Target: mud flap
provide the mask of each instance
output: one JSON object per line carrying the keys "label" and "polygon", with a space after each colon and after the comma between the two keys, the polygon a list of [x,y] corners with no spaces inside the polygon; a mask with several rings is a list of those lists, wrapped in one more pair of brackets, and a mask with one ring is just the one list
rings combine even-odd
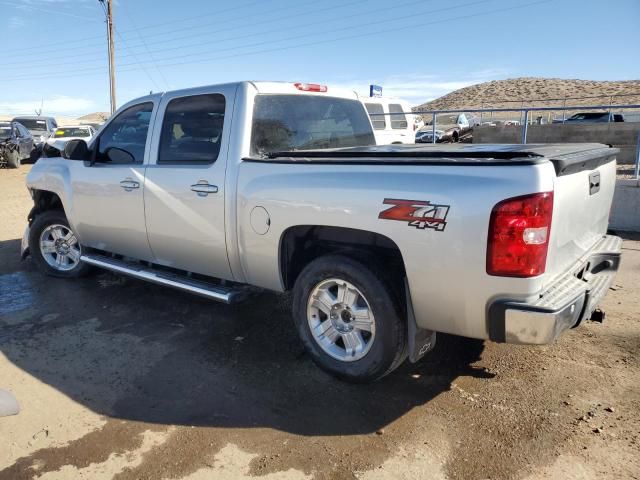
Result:
{"label": "mud flap", "polygon": [[417,326],[407,280],[405,277],[406,306],[407,310],[408,340],[409,358],[411,363],[415,363],[420,360],[423,356],[434,348],[436,343],[436,332],[429,330],[423,329]]}

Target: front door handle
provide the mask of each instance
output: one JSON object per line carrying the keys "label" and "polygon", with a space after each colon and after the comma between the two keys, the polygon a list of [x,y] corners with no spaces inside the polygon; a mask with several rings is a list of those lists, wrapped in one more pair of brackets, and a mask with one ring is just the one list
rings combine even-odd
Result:
{"label": "front door handle", "polygon": [[126,191],[130,191],[134,189],[138,189],[140,186],[139,182],[130,179],[126,179],[120,182],[120,186],[126,190]]}
{"label": "front door handle", "polygon": [[191,185],[191,190],[195,192],[200,196],[206,196],[210,193],[217,193],[219,188],[215,185],[212,185],[205,181],[202,181],[195,184]]}

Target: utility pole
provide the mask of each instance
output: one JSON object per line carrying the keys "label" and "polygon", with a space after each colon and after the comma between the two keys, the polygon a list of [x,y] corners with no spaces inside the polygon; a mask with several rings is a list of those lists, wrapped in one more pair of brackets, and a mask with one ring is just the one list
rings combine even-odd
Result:
{"label": "utility pole", "polygon": [[110,111],[112,115],[115,112],[116,108],[116,96],[115,73],[115,56],[114,47],[113,24],[113,4],[112,0],[98,0],[102,5],[106,4],[105,12],[107,28],[108,49],[109,63],[109,74],[110,96]]}
{"label": "utility pole", "polygon": [[113,11],[112,0],[107,0],[107,25],[108,31],[109,53],[109,63],[110,85],[110,93],[111,115],[116,111],[116,96],[115,73],[115,63],[114,59],[115,55],[114,49],[113,26]]}

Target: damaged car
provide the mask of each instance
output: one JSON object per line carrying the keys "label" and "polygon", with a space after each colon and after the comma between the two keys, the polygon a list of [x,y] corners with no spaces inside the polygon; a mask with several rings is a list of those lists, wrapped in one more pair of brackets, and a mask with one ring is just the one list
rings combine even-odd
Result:
{"label": "damaged car", "polygon": [[10,168],[19,168],[22,161],[30,158],[34,144],[33,139],[29,131],[22,125],[16,122],[0,122],[0,166],[6,166]]}

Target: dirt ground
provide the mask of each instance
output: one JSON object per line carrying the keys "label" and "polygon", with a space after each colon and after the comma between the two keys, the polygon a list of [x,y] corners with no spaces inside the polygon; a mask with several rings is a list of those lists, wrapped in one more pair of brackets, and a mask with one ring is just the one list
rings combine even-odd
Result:
{"label": "dirt ground", "polygon": [[417,365],[405,365],[376,385],[358,386],[341,383],[317,369],[301,349],[289,318],[287,297],[265,292],[242,304],[232,307],[103,272],[73,282],[40,276],[30,260],[19,261],[19,244],[30,202],[24,183],[28,165],[18,170],[0,170],[0,386],[16,395],[23,410],[16,416],[0,418],[0,480],[41,479],[231,479],[253,477],[268,479],[379,479],[402,478],[447,479],[640,479],[640,237],[625,240],[622,268],[602,307],[608,312],[604,324],[587,323],[565,334],[556,345],[525,347],[439,336],[437,348]]}

